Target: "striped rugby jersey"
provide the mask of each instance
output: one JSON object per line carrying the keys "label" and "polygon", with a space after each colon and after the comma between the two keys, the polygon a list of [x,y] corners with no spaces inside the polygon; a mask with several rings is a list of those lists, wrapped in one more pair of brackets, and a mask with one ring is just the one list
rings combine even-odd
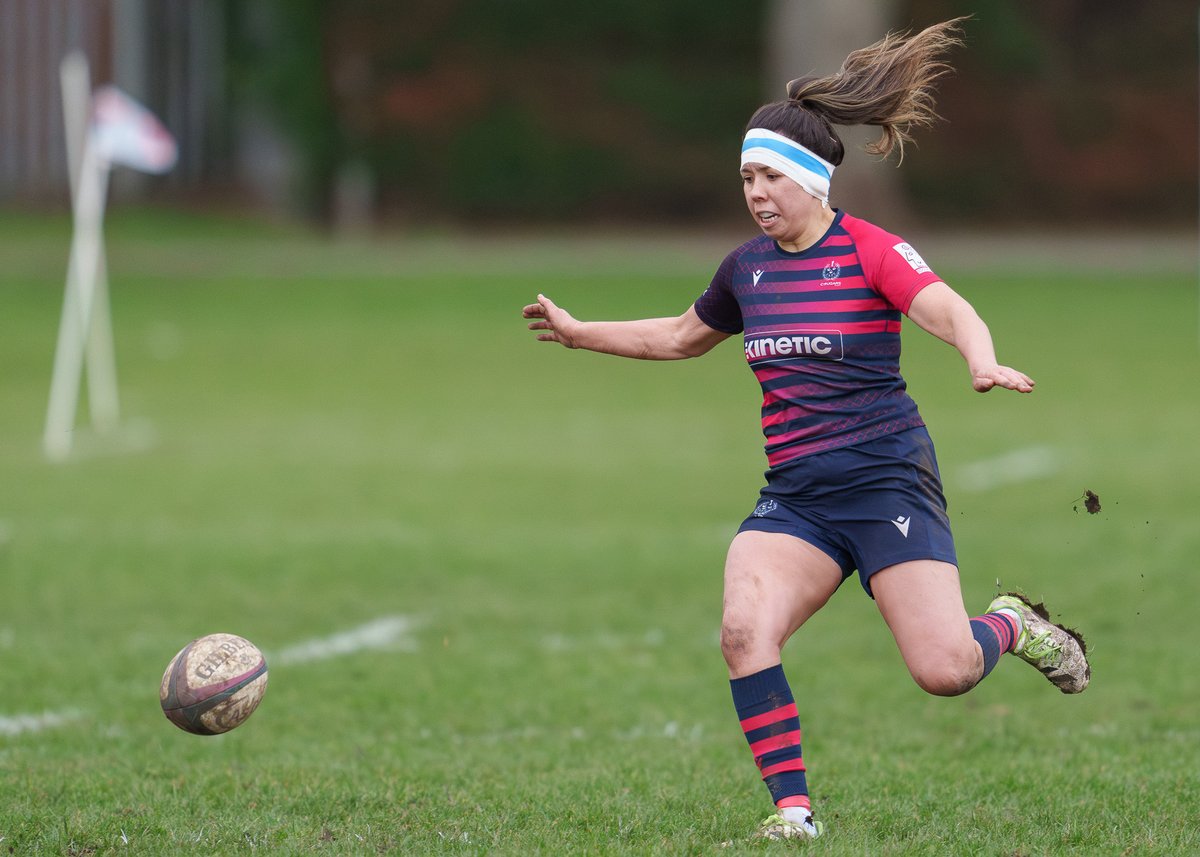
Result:
{"label": "striped rugby jersey", "polygon": [[702,322],[724,333],[744,332],[745,355],[763,390],[762,425],[770,468],[804,456],[924,425],[915,403],[909,395],[899,369],[901,316],[921,289],[940,280],[908,243],[874,225],[839,211],[824,238],[800,254],[783,251],[766,235],[743,244],[724,259],[709,286],[693,305]]}

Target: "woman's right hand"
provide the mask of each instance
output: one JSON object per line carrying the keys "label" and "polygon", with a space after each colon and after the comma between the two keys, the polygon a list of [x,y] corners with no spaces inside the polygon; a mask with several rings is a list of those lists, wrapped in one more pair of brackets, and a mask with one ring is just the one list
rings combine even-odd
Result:
{"label": "woman's right hand", "polygon": [[536,303],[523,307],[523,317],[536,320],[529,322],[528,329],[540,332],[536,338],[540,341],[558,342],[568,348],[578,348],[574,333],[580,323],[567,312],[560,308],[544,295],[539,294]]}

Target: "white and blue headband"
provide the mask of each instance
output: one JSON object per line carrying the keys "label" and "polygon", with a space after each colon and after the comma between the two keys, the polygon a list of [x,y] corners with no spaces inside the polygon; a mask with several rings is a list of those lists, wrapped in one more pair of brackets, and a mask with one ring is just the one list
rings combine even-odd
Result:
{"label": "white and blue headband", "polygon": [[800,185],[804,190],[827,205],[829,197],[830,180],[835,167],[805,147],[782,135],[762,128],[753,128],[746,133],[741,150],[741,165],[743,169],[747,163],[756,163],[777,170]]}

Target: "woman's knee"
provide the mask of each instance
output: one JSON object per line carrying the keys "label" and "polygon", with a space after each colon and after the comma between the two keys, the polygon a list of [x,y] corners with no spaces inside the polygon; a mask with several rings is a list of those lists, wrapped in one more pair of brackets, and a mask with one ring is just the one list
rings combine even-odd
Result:
{"label": "woman's knee", "polygon": [[782,647],[796,629],[826,602],[841,580],[840,569],[834,561],[815,547],[793,536],[755,531],[738,533],[731,545],[725,566],[721,648],[732,675],[745,675],[778,663]]}
{"label": "woman's knee", "polygon": [[942,696],[956,696],[968,692],[978,683],[982,676],[982,660],[977,651],[943,657],[931,662],[908,665],[911,675],[921,689],[933,695]]}
{"label": "woman's knee", "polygon": [[739,671],[752,661],[762,657],[764,647],[761,631],[752,625],[727,616],[722,621],[720,640],[722,654],[728,666],[735,672]]}

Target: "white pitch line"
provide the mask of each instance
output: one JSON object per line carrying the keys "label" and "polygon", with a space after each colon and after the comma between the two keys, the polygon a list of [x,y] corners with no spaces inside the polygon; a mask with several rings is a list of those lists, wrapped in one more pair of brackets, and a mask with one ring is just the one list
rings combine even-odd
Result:
{"label": "white pitch line", "polygon": [[1035,446],[1015,450],[999,456],[970,463],[959,468],[956,480],[962,489],[969,492],[983,492],[1004,485],[1028,481],[1051,475],[1061,469],[1061,454],[1049,446]]}
{"label": "white pitch line", "polygon": [[10,737],[64,726],[82,717],[82,712],[72,709],[57,711],[48,711],[37,714],[0,715],[0,735]]}
{"label": "white pitch line", "polygon": [[377,619],[356,628],[321,638],[316,638],[295,644],[267,657],[268,664],[292,665],[350,655],[366,650],[384,649],[409,652],[416,651],[418,647],[417,641],[410,636],[417,623],[409,616],[389,616]]}

